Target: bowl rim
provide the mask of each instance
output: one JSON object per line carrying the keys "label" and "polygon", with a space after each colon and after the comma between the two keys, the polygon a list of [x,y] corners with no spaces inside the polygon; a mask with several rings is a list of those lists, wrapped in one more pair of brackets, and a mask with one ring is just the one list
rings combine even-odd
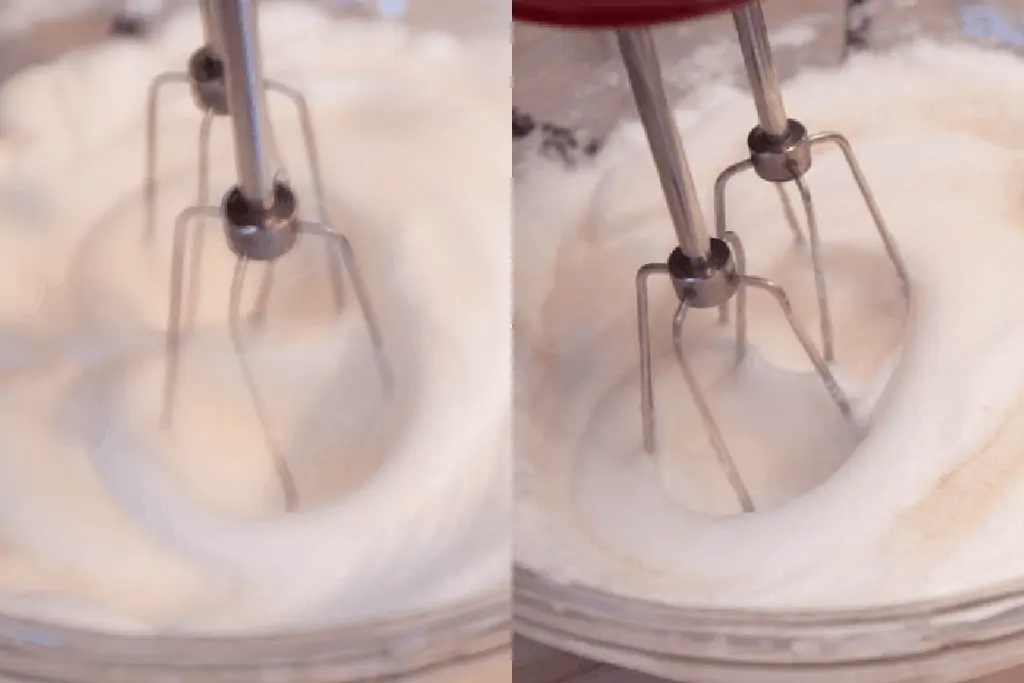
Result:
{"label": "bowl rim", "polygon": [[508,591],[496,590],[429,613],[407,614],[335,626],[261,634],[230,635],[112,634],[56,625],[38,620],[0,615],[0,674],[16,676],[18,680],[119,683],[136,683],[181,675],[190,683],[254,680],[293,682],[387,681],[413,674],[422,674],[488,658],[511,647],[511,605]]}
{"label": "bowl rim", "polygon": [[552,645],[575,641],[586,650],[587,645],[613,652],[619,649],[643,658],[669,660],[707,666],[804,669],[839,668],[857,664],[892,663],[949,654],[953,650],[1024,639],[1024,580],[1016,580],[973,592],[899,604],[851,609],[762,610],[679,606],[620,596],[584,585],[559,583],[524,566],[516,565],[514,583],[514,618],[516,630]]}

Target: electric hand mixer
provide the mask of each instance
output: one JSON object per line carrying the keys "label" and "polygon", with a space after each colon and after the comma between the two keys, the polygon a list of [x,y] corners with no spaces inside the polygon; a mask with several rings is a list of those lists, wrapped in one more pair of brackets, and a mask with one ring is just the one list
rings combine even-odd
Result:
{"label": "electric hand mixer", "polygon": [[[847,138],[836,132],[811,133],[798,121],[787,117],[775,71],[761,2],[740,0],[513,0],[514,19],[570,28],[614,29],[643,127],[647,136],[678,243],[665,262],[642,265],[636,277],[643,445],[648,454],[657,450],[647,281],[654,275],[666,275],[679,301],[671,324],[675,355],[712,447],[744,511],[754,511],[754,502],[732,459],[727,442],[694,375],[683,340],[684,323],[692,310],[717,308],[722,322],[728,321],[730,301],[736,300],[736,363],[743,360],[747,346],[747,289],[761,290],[773,298],[841,414],[853,424],[852,405],[830,368],[834,358],[833,330],[819,228],[812,197],[805,176],[812,165],[812,149],[828,144],[840,149],[866,205],[889,258],[902,283],[904,296],[909,296],[909,280],[901,257]],[[750,156],[724,169],[714,187],[714,237],[709,236],[694,183],[664,87],[655,43],[648,25],[693,19],[724,10],[731,10],[759,122],[746,137]],[[742,242],[727,228],[725,194],[729,179],[750,170],[777,187],[785,214],[797,240],[805,239],[782,184],[794,183],[802,201],[820,318],[820,349],[796,317],[786,292],[773,281],[747,273]]]}
{"label": "electric hand mixer", "polygon": [[[270,412],[259,394],[243,341],[240,309],[243,285],[250,262],[266,264],[251,319],[256,325],[262,321],[273,284],[274,263],[289,253],[302,235],[323,238],[335,305],[340,311],[343,301],[343,271],[347,271],[370,337],[385,387],[391,387],[391,370],[384,352],[383,338],[349,240],[334,228],[329,216],[322,175],[308,104],[302,93],[281,82],[264,78],[259,50],[258,0],[200,0],[205,43],[192,54],[185,71],[163,73],[153,80],[148,93],[146,165],[144,195],[146,236],[151,238],[155,231],[158,100],[165,85],[187,84],[201,115],[197,204],[180,212],[174,226],[170,301],[166,337],[167,355],[162,417],[167,427],[172,424],[182,336],[193,314],[198,293],[198,277],[207,218],[222,224],[228,247],[237,258],[230,290],[228,321],[231,338],[255,412],[280,478],[287,508],[294,509],[299,496],[281,448],[275,443],[270,424]],[[317,213],[315,222],[300,218],[299,201],[282,167],[268,117],[264,94],[268,91],[290,99],[298,109]],[[209,202],[210,133],[216,118],[229,119],[233,135],[237,184],[227,190],[219,207]],[[187,280],[186,261],[190,260]]]}

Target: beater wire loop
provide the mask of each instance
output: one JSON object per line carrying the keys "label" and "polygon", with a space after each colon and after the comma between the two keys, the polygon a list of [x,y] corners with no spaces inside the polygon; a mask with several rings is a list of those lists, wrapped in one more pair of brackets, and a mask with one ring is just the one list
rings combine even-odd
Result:
{"label": "beater wire loop", "polygon": [[220,218],[220,209],[210,206],[197,206],[186,209],[178,215],[174,227],[170,282],[170,300],[168,310],[168,321],[165,339],[166,350],[165,378],[161,421],[168,429],[173,423],[178,374],[180,362],[179,355],[182,333],[182,305],[185,265],[188,243],[188,232],[192,222],[200,218]]}
{"label": "beater wire loop", "polygon": [[819,310],[819,321],[822,344],[822,355],[827,362],[831,362],[835,359],[834,344],[834,333],[825,272],[820,233],[812,195],[805,179],[795,171],[795,165],[789,164],[793,170],[793,182],[798,191],[806,219],[816,296]]}
{"label": "beater wire loop", "polygon": [[[318,220],[325,226],[331,225],[320,161],[307,99],[300,91],[273,79],[265,79],[264,84],[268,91],[277,93],[292,101],[298,113],[306,154],[311,176],[313,193],[318,213]],[[335,302],[336,308],[340,310],[343,305],[343,275],[339,262],[326,252],[327,264],[329,276],[334,284]]]}
{"label": "beater wire loop", "polygon": [[298,493],[294,477],[284,452],[275,439],[269,411],[258,388],[253,370],[248,358],[241,328],[241,304],[248,259],[240,256],[236,263],[230,289],[229,312],[229,328],[233,348],[239,363],[255,414],[263,432],[267,448],[281,483],[286,510],[294,510],[298,504]]}
{"label": "beater wire loop", "polygon": [[643,434],[643,447],[649,453],[656,451],[656,415],[654,403],[652,368],[652,348],[650,336],[649,281],[652,276],[659,274],[669,275],[667,264],[653,263],[643,265],[637,272],[636,281],[638,335],[640,356],[641,408]]}
{"label": "beater wire loop", "polygon": [[751,512],[755,510],[753,499],[745,484],[727,446],[724,438],[704,395],[690,366],[683,344],[682,334],[687,315],[690,308],[688,300],[685,299],[678,304],[672,323],[672,332],[673,348],[687,388],[700,416],[717,459],[744,512]]}
{"label": "beater wire loop", "polygon": [[859,191],[868,209],[875,227],[883,243],[888,257],[896,271],[900,280],[904,297],[910,297],[910,278],[899,249],[888,227],[864,173],[854,153],[852,145],[846,137],[836,132],[823,132],[810,136],[809,143],[813,146],[832,144],[839,148],[852,174]]}
{"label": "beater wire loop", "polygon": [[348,272],[353,291],[360,307],[366,329],[373,347],[375,361],[385,392],[390,394],[394,388],[394,372],[386,353],[382,329],[372,306],[368,288],[359,268],[355,253],[350,241],[344,234],[336,231],[328,224],[302,221],[299,225],[300,232],[322,237],[335,247],[340,262]]}
{"label": "beater wire loop", "polygon": [[[184,329],[189,330],[194,325],[198,307],[203,249],[205,238],[205,219],[199,215],[196,235],[192,243],[192,253],[190,257],[190,271],[186,279],[187,287],[186,307],[183,315]],[[210,163],[209,142],[214,116],[211,110],[204,112],[200,128],[199,140],[197,206],[210,206],[209,167]]]}
{"label": "beater wire loop", "polygon": [[[737,281],[736,291],[735,361],[738,366],[746,357],[748,328],[747,309],[748,287],[768,293],[780,308],[790,328],[843,418],[852,423],[854,419],[852,405],[830,368],[797,318],[788,297],[783,288],[766,278],[748,275],[746,271],[746,257],[741,241],[734,233],[726,233],[725,240],[732,249]],[[684,295],[680,300],[672,322],[673,349],[689,394],[694,402],[716,457],[744,512],[754,511],[753,498],[746,487],[706,398],[692,370],[683,341],[684,325],[693,306],[690,298]],[[656,417],[654,399],[649,321],[649,280],[653,275],[664,274],[672,276],[666,264],[646,264],[638,270],[636,281],[641,383],[641,410],[644,448],[649,454],[656,451]]]}
{"label": "beater wire loop", "polygon": [[151,242],[155,235],[157,202],[156,181],[156,172],[158,145],[157,134],[159,96],[165,86],[175,83],[188,84],[191,80],[186,72],[167,72],[156,76],[150,84],[147,92],[145,165],[143,187],[144,225],[144,238]]}

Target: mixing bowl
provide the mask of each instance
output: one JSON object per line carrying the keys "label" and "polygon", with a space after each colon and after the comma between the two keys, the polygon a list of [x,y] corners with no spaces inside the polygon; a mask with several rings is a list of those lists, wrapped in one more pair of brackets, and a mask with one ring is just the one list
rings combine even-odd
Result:
{"label": "mixing bowl", "polygon": [[[577,586],[560,584],[521,566],[515,574],[515,627],[524,636],[575,654],[686,683],[941,683],[970,680],[1024,663],[1024,581],[953,599],[859,611],[770,613],[736,610],[685,609],[633,600]],[[624,117],[636,117],[630,94],[611,34],[517,25],[515,29],[514,96],[516,106],[538,119],[582,128],[599,137]],[[869,49],[880,49],[919,36],[990,43],[1019,51],[1024,44],[1024,2],[982,2],[869,0],[857,9],[872,17],[865,35]],[[847,50],[846,3],[841,0],[764,0],[764,7],[782,77],[805,67],[839,64]],[[695,22],[655,30],[671,97],[683,96],[695,83],[715,76],[738,85],[746,83],[730,17],[719,16]]]}
{"label": "mixing bowl", "polygon": [[[510,677],[510,612],[508,591],[495,591],[431,613],[407,615],[336,627],[247,637],[127,637],[60,627],[43,622],[0,615],[0,681],[60,683],[138,683],[145,681],[174,683],[336,683],[362,681],[425,681],[439,683],[505,681]],[[0,3],[0,79],[24,68],[107,39],[111,17],[125,2],[70,1],[57,3],[19,2]],[[508,31],[508,7],[481,0],[431,0],[399,3],[330,2],[339,12],[363,15],[386,14],[388,20],[403,20],[416,25],[473,34],[483,31]],[[161,17],[178,2],[166,2]]]}

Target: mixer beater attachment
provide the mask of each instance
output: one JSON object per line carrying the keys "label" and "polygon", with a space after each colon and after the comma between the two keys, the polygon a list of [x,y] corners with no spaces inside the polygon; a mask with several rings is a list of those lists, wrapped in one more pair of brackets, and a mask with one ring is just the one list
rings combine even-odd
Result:
{"label": "mixer beater attachment", "polygon": [[[194,104],[203,114],[200,126],[198,145],[199,152],[197,205],[208,205],[210,192],[209,182],[210,140],[214,119],[229,115],[229,100],[226,89],[222,20],[218,0],[199,0],[205,43],[190,56],[185,71],[161,73],[150,84],[147,95],[147,135],[143,196],[146,239],[152,240],[155,228],[157,206],[158,114],[160,93],[171,84],[188,84]],[[329,225],[322,181],[322,174],[307,101],[300,91],[273,79],[263,79],[264,89],[288,98],[296,107],[302,129],[310,173],[321,222]],[[332,281],[336,307],[342,306],[343,274],[338,262],[328,253],[327,265]],[[262,317],[272,281],[272,271],[269,267],[252,317],[258,322]],[[283,166],[271,129],[267,131],[275,165],[280,170]],[[197,238],[194,248],[197,263],[202,252],[203,239]],[[194,300],[190,300],[190,309],[194,307]],[[279,176],[284,177],[284,172],[279,170]]]}
{"label": "mixer beater attachment", "polygon": [[[216,219],[222,223],[229,249],[238,257],[229,293],[229,331],[252,402],[280,478],[287,508],[294,509],[299,501],[294,479],[270,428],[270,414],[257,389],[252,368],[246,356],[241,330],[241,296],[249,262],[263,262],[267,268],[257,297],[256,316],[262,316],[272,285],[272,264],[293,249],[301,234],[325,239],[336,301],[340,306],[342,265],[348,272],[375,351],[375,360],[387,391],[392,383],[390,364],[384,354],[383,339],[348,239],[333,229],[328,216],[308,110],[304,97],[289,87],[263,79],[258,40],[257,6],[254,0],[202,0],[206,45],[193,55],[188,74],[163,74],[151,86],[149,109],[151,124],[155,121],[155,95],[163,84],[188,79],[197,104],[205,111],[200,142],[200,191],[198,204],[182,211],[175,220],[167,337],[167,358],[162,417],[166,427],[172,424],[183,326],[183,296],[189,231],[195,221],[189,283],[191,292],[197,292],[195,277],[201,257],[200,247],[205,219]],[[272,150],[272,135],[266,111],[265,90],[281,92],[298,103],[320,219],[316,223],[299,219],[298,200],[285,175],[277,171],[279,158]],[[208,204],[208,133],[213,116],[226,116],[231,120],[238,183],[227,192],[220,207]],[[153,129],[151,125],[147,175],[147,206],[152,212]],[[147,230],[152,230],[152,213],[148,214]]]}
{"label": "mixer beater attachment", "polygon": [[[904,297],[909,293],[909,280],[903,261],[847,138],[836,132],[826,132],[810,135],[802,123],[787,117],[772,57],[766,26],[760,1],[756,0],[733,10],[733,17],[759,122],[747,136],[749,157],[726,168],[717,178],[714,191],[715,224],[716,236],[722,240],[727,234],[725,193],[728,181],[739,174],[752,169],[762,179],[776,185],[788,223],[799,241],[803,235],[782,184],[792,182],[796,187],[802,203],[806,222],[819,313],[822,355],[826,363],[835,360],[833,323],[829,305],[819,229],[811,193],[804,177],[812,165],[812,147],[830,144],[839,148],[863,198],[890,260],[902,284]],[[720,316],[723,321],[728,320],[728,306],[721,305]],[[738,310],[744,305],[742,292],[736,301]]]}
{"label": "mixer beater attachment", "polygon": [[[643,126],[648,139],[678,243],[665,262],[646,264],[637,271],[636,282],[641,384],[641,411],[644,449],[652,455],[657,448],[652,370],[648,283],[653,275],[667,275],[679,301],[672,323],[673,348],[686,385],[706,429],[712,447],[745,513],[754,510],[754,502],[731,456],[728,447],[690,365],[682,340],[685,321],[693,309],[724,308],[735,295],[738,304],[735,337],[737,362],[743,359],[747,345],[746,290],[762,290],[774,299],[838,409],[847,421],[853,422],[852,404],[838,383],[827,362],[796,317],[786,292],[773,281],[747,273],[743,248],[738,236],[723,229],[713,239],[708,236],[697,198],[697,192],[665,92],[654,40],[648,29],[622,29],[617,32],[618,43]],[[780,173],[788,156],[806,158],[807,143],[773,140],[781,152],[759,152],[758,161]]]}

